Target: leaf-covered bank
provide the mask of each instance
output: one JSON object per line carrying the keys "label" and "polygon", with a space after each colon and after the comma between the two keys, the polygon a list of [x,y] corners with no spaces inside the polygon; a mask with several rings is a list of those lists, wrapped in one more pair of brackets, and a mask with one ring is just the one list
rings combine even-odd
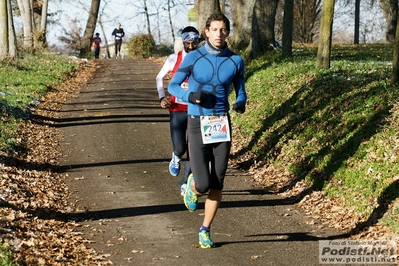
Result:
{"label": "leaf-covered bank", "polygon": [[282,60],[278,52],[253,61],[246,66],[248,99],[247,111],[244,116],[233,115],[235,130],[234,161],[237,166],[253,173],[257,184],[291,199],[314,217],[323,220],[331,226],[340,228],[352,235],[366,234],[371,237],[382,237],[376,228],[397,232],[399,224],[399,171],[398,166],[399,144],[398,106],[397,101],[399,94],[398,86],[390,85],[392,71],[392,45],[333,46],[331,68],[327,70],[319,70],[315,69],[316,47],[298,47],[292,58]]}
{"label": "leaf-covered bank", "polygon": [[[86,247],[88,241],[79,230],[80,225],[73,217],[77,207],[67,201],[71,192],[65,184],[65,177],[60,170],[57,162],[62,153],[58,144],[58,129],[52,126],[63,103],[85,84],[97,66],[91,62],[87,62],[71,58],[40,55],[21,58],[11,64],[1,64],[0,69],[0,77],[9,80],[1,90],[4,94],[1,103],[3,108],[1,128],[3,142],[0,159],[0,265],[111,265],[108,261],[94,250]],[[7,135],[3,135],[3,128],[14,129]]]}
{"label": "leaf-covered bank", "polygon": [[[392,47],[387,45],[360,45],[333,47],[332,68],[328,70],[315,70],[316,49],[311,47],[298,47],[291,59],[282,60],[278,52],[253,61],[246,65],[246,72],[248,99],[247,111],[243,116],[232,113],[234,133],[232,164],[246,170],[254,176],[255,184],[290,199],[303,208],[311,216],[331,226],[340,228],[358,237],[386,238],[390,232],[397,232],[398,204],[398,125],[397,87],[390,85]],[[51,125],[65,99],[86,82],[97,66],[91,62],[82,65],[69,59],[47,59],[31,57],[27,61],[37,61],[43,63],[21,62],[13,66],[21,71],[10,72],[9,85],[1,90],[7,96],[16,95],[15,102],[2,97],[7,110],[18,109],[22,112],[9,112],[2,122],[17,129],[4,140],[11,150],[0,154],[0,231],[5,255],[10,250],[13,258],[23,265],[74,265],[78,263],[104,265],[109,263],[105,257],[85,247],[87,240],[76,230],[80,225],[74,221],[72,216],[75,206],[66,204],[69,192],[57,167],[57,159],[60,155],[56,140],[57,130]],[[34,86],[29,86],[29,77],[34,70],[23,64],[39,65],[48,69],[39,71],[51,75]],[[27,82],[25,93],[11,93],[17,91],[25,78]],[[64,74],[51,73],[59,62]],[[0,73],[9,66],[3,63]],[[47,88],[37,93],[37,87]],[[0,124],[1,131],[6,124]],[[38,81],[30,78],[32,83]]]}

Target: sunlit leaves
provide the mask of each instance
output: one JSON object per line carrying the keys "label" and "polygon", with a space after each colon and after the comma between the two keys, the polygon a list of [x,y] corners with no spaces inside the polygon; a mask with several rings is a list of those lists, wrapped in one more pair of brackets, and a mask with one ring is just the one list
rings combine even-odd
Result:
{"label": "sunlit leaves", "polygon": [[[60,155],[57,139],[58,131],[54,128],[46,126],[45,123],[33,123],[30,119],[24,123],[19,125],[19,131],[16,137],[18,146],[12,155],[2,158],[0,162],[0,227],[1,238],[9,247],[11,251],[10,255],[13,260],[17,260],[25,265],[112,265],[105,256],[99,255],[96,251],[86,247],[88,241],[79,230],[80,224],[64,218],[64,214],[74,212],[78,208],[68,201],[70,192],[64,182],[64,176],[57,171],[57,161]],[[93,64],[86,67],[82,65],[77,75],[67,83],[58,85],[50,92],[42,96],[40,105],[36,108],[36,113],[51,120],[57,113],[67,98],[84,84],[96,68]]]}
{"label": "sunlit leaves", "polygon": [[[332,52],[331,69],[318,71],[315,67],[315,51],[308,47],[296,50],[289,62],[279,62],[273,58],[278,55],[269,55],[250,63],[247,67],[250,73],[246,85],[248,96],[247,112],[240,116],[232,113],[235,128],[234,164],[247,169],[253,174],[258,184],[291,197],[300,195],[310,187],[321,192],[320,204],[314,197],[316,192],[305,196],[303,206],[308,206],[321,219],[326,219],[331,225],[350,230],[360,221],[367,219],[379,205],[379,200],[395,196],[397,192],[389,189],[394,182],[392,178],[399,175],[399,169],[396,165],[397,157],[397,143],[399,128],[397,124],[397,111],[393,111],[399,95],[399,90],[389,83],[391,73],[392,47],[388,45],[363,45],[359,46],[334,46]],[[394,220],[387,211],[386,219],[396,228]],[[341,206],[342,210],[328,210],[327,206]],[[246,154],[242,158],[236,154]],[[367,172],[372,168],[373,172]]]}

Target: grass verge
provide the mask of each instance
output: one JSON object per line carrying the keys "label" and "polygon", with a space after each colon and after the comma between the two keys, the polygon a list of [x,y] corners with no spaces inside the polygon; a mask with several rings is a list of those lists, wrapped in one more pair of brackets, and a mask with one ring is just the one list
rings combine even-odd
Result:
{"label": "grass verge", "polygon": [[[393,47],[389,45],[362,45],[358,46],[333,46],[331,68],[327,70],[316,69],[316,47],[297,47],[292,58],[282,59],[279,53],[269,54],[248,63],[246,71],[248,99],[247,112],[243,115],[232,114],[234,129],[234,144],[232,157],[236,160],[238,166],[253,173],[258,184],[279,193],[287,193],[297,204],[306,201],[312,193],[320,192],[327,198],[336,200],[329,211],[323,210],[331,225],[350,230],[382,222],[395,232],[399,231],[399,180],[398,158],[399,152],[399,108],[396,102],[399,95],[398,87],[390,84],[392,55]],[[78,68],[79,62],[74,59],[56,56],[37,56],[27,55],[22,58],[0,63],[0,147],[0,151],[11,150],[17,143],[16,134],[20,121],[29,117],[29,113],[40,101],[40,96],[54,89],[54,85],[63,81]],[[349,214],[353,216],[352,222],[341,218]],[[334,212],[337,218],[332,219],[330,214]],[[337,211],[338,205],[343,207]]]}
{"label": "grass verge", "polygon": [[54,85],[65,80],[78,67],[79,63],[76,59],[51,55],[33,55],[27,54],[12,60],[0,61],[0,150],[12,149],[16,144],[17,140],[14,138],[17,131],[18,122],[29,117],[30,110],[34,109],[36,105],[40,103],[40,96],[54,89]]}
{"label": "grass verge", "polygon": [[279,53],[256,59],[247,65],[247,80],[246,85],[248,96],[247,112],[243,115],[232,114],[235,126],[237,145],[234,152],[234,158],[245,157],[239,161],[239,167],[258,173],[257,180],[262,186],[280,193],[291,191],[290,196],[295,202],[300,202],[315,192],[321,192],[328,198],[334,198],[337,205],[343,206],[342,212],[354,212],[353,222],[337,223],[338,219],[324,218],[333,225],[348,230],[358,230],[381,221],[397,232],[399,227],[399,169],[398,165],[399,145],[399,132],[397,99],[399,95],[398,85],[390,85],[392,70],[392,57],[393,45],[333,46],[330,70],[315,69],[317,47],[298,47],[292,58],[282,60]]}
{"label": "grass verge", "polygon": [[[52,55],[31,55],[27,54],[14,59],[0,62],[0,162],[2,162],[2,157],[13,151],[19,143],[17,136],[18,129],[20,124],[24,119],[28,119],[31,113],[39,103],[42,95],[53,90],[55,85],[64,81],[76,70],[82,61],[71,58]],[[8,244],[5,242],[0,245],[0,265],[5,265],[9,266],[18,265],[18,262],[14,261],[10,258],[10,249]],[[0,207],[7,206],[7,203],[0,199]],[[0,237],[1,240],[9,237],[6,233]],[[0,175],[3,173],[0,168]],[[0,191],[1,195],[5,191]]]}
{"label": "grass verge", "polygon": [[9,247],[8,245],[3,243],[4,244],[0,244],[0,265],[3,266],[16,266],[18,265],[17,262],[11,260],[10,257],[10,252]]}

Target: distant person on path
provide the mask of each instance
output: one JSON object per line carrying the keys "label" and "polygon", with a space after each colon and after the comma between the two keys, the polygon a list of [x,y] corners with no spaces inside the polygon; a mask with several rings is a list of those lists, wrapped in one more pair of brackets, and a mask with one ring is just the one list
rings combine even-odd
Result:
{"label": "distant person on path", "polygon": [[[156,78],[156,82],[161,108],[168,108],[170,115],[170,132],[173,148],[172,158],[169,164],[169,171],[172,176],[178,176],[180,172],[180,163],[184,154],[187,152],[187,157],[184,168],[184,175],[179,184],[181,187],[181,194],[184,195],[188,175],[191,173],[190,168],[187,141],[187,102],[184,102],[171,95],[167,98],[165,94],[164,80],[168,75],[173,76],[182,61],[189,52],[196,50],[199,39],[199,32],[195,27],[189,26],[182,29],[182,34],[183,50],[181,50],[168,56],[162,68]],[[182,84],[182,88],[187,90],[188,85],[186,80]]]}
{"label": "distant person on path", "polygon": [[125,35],[123,28],[121,28],[121,22],[120,24],[118,21],[117,26],[114,30],[113,29],[112,36],[114,36],[115,50],[115,56],[116,58],[120,57],[121,46],[122,44],[122,39]]}
{"label": "distant person on path", "polygon": [[[210,229],[221,201],[225,175],[227,169],[231,145],[231,125],[229,113],[230,106],[228,100],[231,84],[234,85],[236,100],[231,109],[239,113],[244,113],[247,99],[244,77],[244,63],[242,58],[234,53],[228,48],[226,40],[230,32],[230,22],[223,13],[214,13],[206,20],[205,31],[207,41],[204,46],[188,54],[177,70],[168,87],[169,93],[188,102],[188,134],[190,162],[192,173],[188,178],[186,191],[184,197],[184,202],[189,211],[196,211],[198,197],[208,193],[205,203],[205,212],[202,225],[199,230],[199,243],[202,248],[211,248],[215,246],[210,237]],[[188,78],[188,90],[181,89],[181,84]]]}
{"label": "distant person on path", "polygon": [[94,38],[92,40],[92,46],[93,44],[95,58],[97,59],[99,58],[100,50],[100,46],[102,41],[100,37],[99,38],[100,34],[98,33],[96,33]]}

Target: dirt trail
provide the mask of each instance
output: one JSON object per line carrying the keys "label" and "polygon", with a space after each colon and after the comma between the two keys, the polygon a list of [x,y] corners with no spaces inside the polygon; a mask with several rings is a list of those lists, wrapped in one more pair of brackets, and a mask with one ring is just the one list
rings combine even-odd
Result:
{"label": "dirt trail", "polygon": [[253,186],[252,177],[233,169],[228,170],[222,203],[211,231],[216,248],[205,251],[198,247],[198,230],[202,221],[204,198],[200,198],[198,211],[191,213],[186,210],[177,183],[181,177],[172,177],[167,170],[171,154],[171,144],[169,130],[169,117],[167,111],[160,108],[155,85],[155,77],[161,66],[149,60],[119,60],[105,60],[85,87],[65,104],[61,110],[62,120],[58,125],[62,133],[61,147],[63,152],[62,165],[68,167],[68,185],[74,193],[71,199],[80,205],[82,212],[77,214],[82,220],[84,235],[93,242],[89,246],[105,255],[115,265],[219,265],[318,265],[318,240],[329,238],[339,238],[339,233],[311,221],[301,210],[268,192]]}

